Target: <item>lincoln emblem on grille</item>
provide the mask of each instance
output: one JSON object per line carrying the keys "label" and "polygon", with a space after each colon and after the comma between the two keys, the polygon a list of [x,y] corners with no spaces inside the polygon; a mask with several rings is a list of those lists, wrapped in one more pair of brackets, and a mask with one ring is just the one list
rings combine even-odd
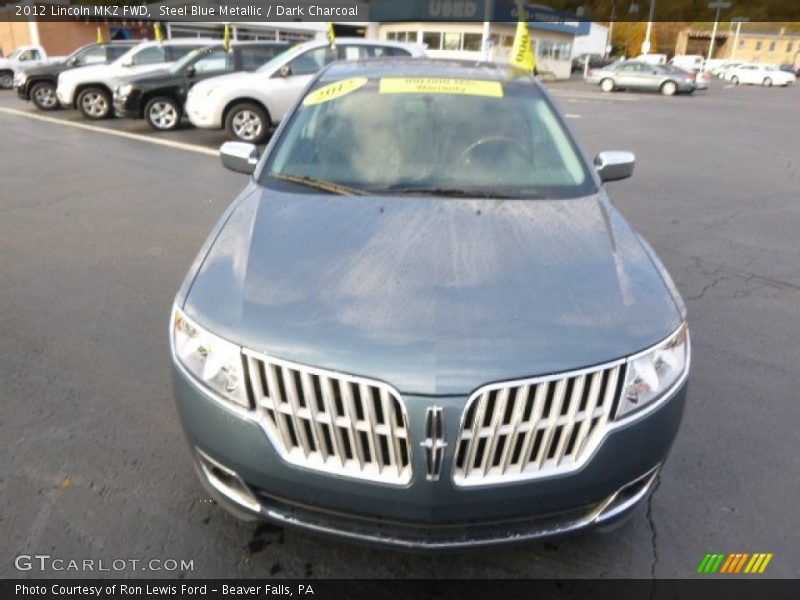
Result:
{"label": "lincoln emblem on grille", "polygon": [[436,406],[432,406],[427,409],[426,418],[425,435],[425,439],[420,445],[425,449],[426,457],[426,479],[430,481],[437,481],[441,473],[444,455],[444,451],[448,443],[444,440],[444,415],[442,407]]}

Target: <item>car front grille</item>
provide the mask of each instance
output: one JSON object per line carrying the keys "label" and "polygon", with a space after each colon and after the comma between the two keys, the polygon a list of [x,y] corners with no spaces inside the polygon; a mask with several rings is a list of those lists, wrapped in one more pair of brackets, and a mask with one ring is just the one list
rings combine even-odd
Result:
{"label": "car front grille", "polygon": [[597,368],[550,376],[488,385],[479,389],[470,396],[462,420],[454,466],[454,483],[459,486],[485,485],[550,476],[575,470],[589,458],[602,439],[623,381],[624,360]]}
{"label": "car front grille", "polygon": [[295,465],[332,474],[404,486],[411,481],[411,445],[407,418],[401,397],[393,388],[381,382],[305,366],[244,350],[244,358],[247,368],[248,393],[260,415],[260,420],[274,446],[286,461]]}

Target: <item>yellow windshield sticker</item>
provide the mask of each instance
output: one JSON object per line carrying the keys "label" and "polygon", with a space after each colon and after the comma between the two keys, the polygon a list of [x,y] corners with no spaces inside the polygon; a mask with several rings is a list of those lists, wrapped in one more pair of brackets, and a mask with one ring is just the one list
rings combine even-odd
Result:
{"label": "yellow windshield sticker", "polygon": [[338,81],[320,88],[307,95],[303,102],[306,106],[324,103],[341,97],[351,93],[362,87],[368,82],[368,78],[358,77]]}
{"label": "yellow windshield sticker", "polygon": [[422,94],[446,94],[469,95],[502,98],[504,94],[502,84],[495,81],[438,78],[381,78],[378,93],[385,94],[417,93]]}

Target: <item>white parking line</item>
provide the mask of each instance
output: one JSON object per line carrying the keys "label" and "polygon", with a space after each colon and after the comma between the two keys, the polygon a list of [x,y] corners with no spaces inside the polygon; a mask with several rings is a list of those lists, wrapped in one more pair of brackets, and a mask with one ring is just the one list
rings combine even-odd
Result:
{"label": "white parking line", "polygon": [[102,127],[87,124],[68,121],[36,114],[21,110],[2,107],[0,107],[0,113],[8,114],[80,129],[139,141],[173,148],[177,149],[216,157],[219,156],[218,150],[207,148],[199,145],[183,143],[169,140],[153,138],[145,135],[113,130]]}
{"label": "white parking line", "polygon": [[642,99],[639,97],[625,96],[618,94],[613,95],[588,92],[564,91],[560,91],[556,92],[551,90],[551,93],[555,98],[576,101],[616,102],[638,102]]}
{"label": "white parking line", "polygon": [[578,119],[581,118],[581,115],[572,113],[567,113],[565,114],[566,118],[574,119]]}

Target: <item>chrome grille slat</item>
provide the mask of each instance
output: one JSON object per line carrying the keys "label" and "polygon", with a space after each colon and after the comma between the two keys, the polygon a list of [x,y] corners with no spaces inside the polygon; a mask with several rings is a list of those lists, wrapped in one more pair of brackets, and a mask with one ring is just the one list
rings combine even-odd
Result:
{"label": "chrome grille slat", "polygon": [[282,458],[292,464],[332,474],[370,480],[389,484],[404,485],[411,481],[411,451],[406,412],[400,395],[388,385],[381,382],[306,366],[274,358],[245,349],[243,353],[248,369],[248,390],[260,415],[258,420]]}
{"label": "chrome grille slat", "polygon": [[603,366],[550,376],[491,384],[477,390],[471,395],[464,410],[453,468],[453,480],[457,486],[485,485],[549,476],[577,469],[591,456],[602,438],[619,392],[618,385],[624,366],[624,360]]}
{"label": "chrome grille slat", "polygon": [[585,381],[586,376],[582,375],[574,380],[570,396],[568,402],[568,413],[566,417],[559,443],[555,453],[555,457],[556,465],[561,464],[565,452],[567,448],[567,444],[572,434],[572,431],[575,426],[575,419],[579,406],[580,399]]}

